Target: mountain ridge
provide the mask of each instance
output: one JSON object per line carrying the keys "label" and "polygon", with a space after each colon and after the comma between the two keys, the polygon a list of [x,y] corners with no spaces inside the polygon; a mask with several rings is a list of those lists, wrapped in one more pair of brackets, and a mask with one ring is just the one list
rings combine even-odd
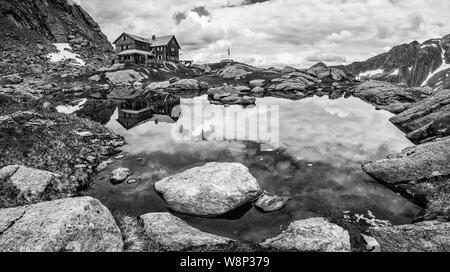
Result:
{"label": "mountain ridge", "polygon": [[357,77],[366,77],[412,87],[425,86],[429,86],[435,89],[442,89],[450,87],[450,82],[448,75],[450,72],[450,34],[441,38],[428,40],[422,43],[416,41],[399,45],[386,52],[373,57],[365,61],[355,62],[345,66],[338,66],[338,68],[344,69]]}
{"label": "mountain ridge", "polygon": [[92,17],[79,5],[75,2],[70,0],[18,0],[12,1],[4,0],[0,0],[0,22],[2,26],[0,33],[4,40],[0,44],[1,51],[13,52],[13,58],[24,59],[28,57],[37,55],[41,56],[50,52],[55,52],[55,47],[51,44],[60,43],[66,43],[70,45],[73,51],[89,62],[99,62],[109,58],[113,52],[113,47]]}

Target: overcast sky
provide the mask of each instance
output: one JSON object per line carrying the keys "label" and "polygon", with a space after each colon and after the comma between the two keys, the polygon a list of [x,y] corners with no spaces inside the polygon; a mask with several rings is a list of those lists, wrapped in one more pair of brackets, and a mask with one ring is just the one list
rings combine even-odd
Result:
{"label": "overcast sky", "polygon": [[281,66],[288,65],[303,67],[319,61],[331,64],[361,60],[385,51],[393,46],[414,40],[423,41],[430,38],[441,37],[450,33],[450,1],[445,0],[214,0],[78,0],[82,5],[100,25],[111,42],[124,31],[144,36],[175,34],[182,47],[181,58],[194,60],[200,62],[212,62],[219,61],[227,56],[227,48],[231,47],[232,59],[259,66]]}

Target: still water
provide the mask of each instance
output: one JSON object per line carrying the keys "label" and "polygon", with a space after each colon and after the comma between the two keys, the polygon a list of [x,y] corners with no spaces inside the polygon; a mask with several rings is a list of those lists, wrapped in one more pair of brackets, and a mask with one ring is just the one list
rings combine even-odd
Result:
{"label": "still water", "polygon": [[[293,220],[319,215],[326,216],[332,214],[339,216],[346,214],[374,215],[381,220],[386,220],[393,224],[409,223],[421,211],[418,207],[375,182],[361,170],[361,164],[367,161],[381,159],[412,145],[399,130],[387,120],[393,115],[384,111],[376,111],[373,106],[353,97],[331,100],[327,97],[312,97],[297,101],[274,98],[258,98],[256,109],[276,106],[278,113],[274,115],[279,122],[275,127],[279,132],[279,138],[275,141],[231,137],[219,138],[211,136],[211,128],[218,130],[240,130],[218,118],[210,118],[198,127],[191,127],[192,119],[196,119],[193,99],[182,99],[182,115],[179,119],[163,116],[140,124],[128,130],[117,121],[118,115],[117,110],[106,127],[125,137],[127,144],[123,149],[127,156],[104,171],[104,181],[97,184],[91,194],[111,209],[125,211],[135,217],[146,213],[167,211],[165,204],[153,189],[153,184],[160,179],[209,162],[239,162],[247,166],[263,188],[269,193],[292,198],[286,208],[279,212],[264,214],[254,209],[233,218],[221,219],[207,219],[178,215],[192,225],[208,232],[256,243],[276,234]],[[109,172],[120,166],[130,168],[138,182],[134,184],[111,185],[107,179]],[[246,114],[254,112],[255,108],[211,106],[206,97],[194,98],[217,111]],[[188,137],[174,137],[174,131]]]}

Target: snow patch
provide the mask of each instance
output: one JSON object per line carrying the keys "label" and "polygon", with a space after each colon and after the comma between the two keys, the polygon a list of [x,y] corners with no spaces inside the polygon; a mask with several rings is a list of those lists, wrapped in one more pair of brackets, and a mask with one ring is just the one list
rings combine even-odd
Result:
{"label": "snow patch", "polygon": [[378,74],[381,74],[385,71],[382,69],[376,69],[378,70],[374,70],[361,73],[356,77],[358,80],[362,78],[363,77],[371,77]]}
{"label": "snow patch", "polygon": [[391,74],[391,76],[399,75],[399,71],[401,70],[398,69],[394,70]]}
{"label": "snow patch", "polygon": [[70,45],[66,43],[54,43],[58,51],[57,53],[52,53],[48,54],[48,58],[49,58],[51,62],[57,62],[67,60],[74,60],[78,66],[85,66],[85,62],[81,59],[80,59],[79,55],[69,51],[67,51],[72,49]]}
{"label": "snow patch", "polygon": [[422,45],[421,48],[434,47],[438,48],[440,47],[436,44],[425,44],[427,45]]}
{"label": "snow patch", "polygon": [[445,70],[450,69],[450,64],[447,64],[446,61],[445,54],[445,50],[444,50],[441,45],[441,52],[442,50],[441,56],[442,60],[442,64],[438,69],[433,72],[431,72],[427,78],[422,84],[421,86],[423,87],[427,85],[428,81],[434,76],[439,73]]}
{"label": "snow patch", "polygon": [[81,109],[87,101],[87,99],[82,99],[78,101],[75,101],[79,103],[78,104],[74,106],[68,106],[70,105],[62,106],[57,106],[56,108],[57,112],[62,113],[68,114],[72,114]]}
{"label": "snow patch", "polygon": [[73,6],[73,5],[77,5],[80,6],[80,1],[82,0],[67,0],[67,4]]}

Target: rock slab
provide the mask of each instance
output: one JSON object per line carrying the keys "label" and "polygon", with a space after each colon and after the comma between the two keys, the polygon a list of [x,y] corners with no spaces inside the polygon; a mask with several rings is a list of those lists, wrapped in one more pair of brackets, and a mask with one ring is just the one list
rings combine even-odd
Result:
{"label": "rock slab", "polygon": [[437,219],[442,216],[449,218],[450,178],[450,137],[436,140],[408,148],[398,154],[390,156],[386,159],[367,163],[362,166],[363,170],[378,181],[386,185],[393,191],[401,194],[415,203],[425,208],[426,216],[428,220],[432,220]]}
{"label": "rock slab", "polygon": [[389,105],[402,103],[404,106],[406,102],[407,103],[415,103],[425,98],[429,97],[432,93],[432,89],[428,87],[423,87],[411,88],[401,87],[387,82],[372,80],[361,83],[352,90],[352,91],[355,96],[365,100],[377,106],[389,106]]}
{"label": "rock slab", "polygon": [[404,150],[400,153],[392,156],[386,159],[372,162],[363,165],[363,170],[377,180],[390,184],[399,184],[413,182],[418,182],[431,179],[440,176],[446,176],[450,175],[450,137],[448,137],[443,139],[408,148]]}
{"label": "rock slab", "polygon": [[440,137],[450,136],[450,90],[441,90],[432,96],[411,106],[405,111],[394,117],[390,121],[402,130],[407,133],[407,138],[417,144],[433,140]]}
{"label": "rock slab", "polygon": [[4,179],[4,182],[9,182],[16,188],[20,191],[21,196],[30,201],[40,197],[45,191],[50,186],[57,188],[61,186],[61,175],[47,171],[31,168],[25,166],[17,165],[11,165],[0,169],[0,179]]}
{"label": "rock slab", "polygon": [[63,199],[49,202],[44,202],[34,205],[0,210],[0,251],[5,252],[54,252],[69,251],[92,252],[115,252],[122,251],[123,245],[121,232],[109,210],[97,200],[89,197]]}
{"label": "rock slab", "polygon": [[155,241],[161,246],[163,250],[170,251],[188,251],[195,248],[206,248],[214,250],[214,248],[224,247],[234,242],[234,240],[203,232],[189,225],[181,219],[168,213],[152,213],[139,216],[143,223],[146,235]]}
{"label": "rock slab", "polygon": [[327,221],[325,218],[311,218],[304,220],[296,221],[290,224],[286,230],[276,237],[268,239],[259,245],[265,248],[268,248],[286,252],[347,252],[351,251],[350,238],[348,232],[340,227]]}
{"label": "rock slab", "polygon": [[391,227],[370,228],[369,232],[377,241],[380,244],[382,252],[450,252],[450,223],[445,223],[434,221],[428,221],[416,224]]}

